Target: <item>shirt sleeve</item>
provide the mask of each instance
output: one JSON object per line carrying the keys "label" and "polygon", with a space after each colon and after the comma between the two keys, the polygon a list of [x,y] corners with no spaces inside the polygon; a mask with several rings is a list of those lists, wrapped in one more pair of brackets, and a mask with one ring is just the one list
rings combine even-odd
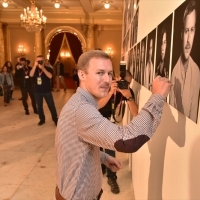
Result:
{"label": "shirt sleeve", "polygon": [[76,124],[78,124],[77,130],[79,136],[86,142],[98,146],[105,148],[119,151],[129,153],[137,151],[140,147],[150,139],[158,126],[160,122],[163,108],[164,104],[164,99],[161,95],[153,94],[137,116],[133,118],[131,122],[124,126],[121,126],[114,124],[102,116],[96,108],[90,104],[81,105],[76,112]]}
{"label": "shirt sleeve", "polygon": [[106,160],[109,155],[102,151],[100,151],[100,155],[101,163],[105,164],[106,162]]}

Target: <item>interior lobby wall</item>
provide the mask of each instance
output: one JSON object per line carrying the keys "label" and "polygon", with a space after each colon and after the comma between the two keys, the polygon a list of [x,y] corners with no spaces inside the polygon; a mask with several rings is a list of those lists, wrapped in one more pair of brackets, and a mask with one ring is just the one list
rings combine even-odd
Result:
{"label": "interior lobby wall", "polygon": [[[94,33],[95,38],[96,36],[95,43],[95,48],[102,48],[103,51],[105,51],[107,47],[111,47],[114,51],[114,55],[112,59],[113,65],[117,72],[119,66],[121,49],[121,42],[122,28],[120,25],[114,26],[115,25],[106,26],[100,25],[102,26],[97,27]],[[34,33],[30,33],[28,32],[23,28],[19,25],[13,24],[15,25],[9,24],[10,37],[11,53],[11,61],[14,65],[16,63],[16,59],[19,54],[17,50],[19,45],[23,45],[26,49],[26,55],[27,59],[31,60],[32,65],[33,63],[35,58],[34,49]],[[44,39],[50,31],[55,28],[61,26],[70,26],[76,29],[82,34],[85,39],[86,37],[86,30],[84,26],[83,25],[73,24],[47,24],[46,28],[44,30]]]}
{"label": "interior lobby wall", "polygon": [[31,65],[33,65],[35,55],[34,54],[34,40],[35,42],[34,36],[35,38],[34,33],[30,33],[28,32],[23,28],[19,26],[15,25],[9,25],[10,38],[11,54],[11,61],[13,65],[15,65],[17,61],[16,60],[17,57],[21,55],[18,53],[18,49],[19,45],[23,45],[26,50],[25,57],[29,60],[31,61]]}
{"label": "interior lobby wall", "polygon": [[[167,103],[165,103],[164,109],[160,125],[154,135],[152,139],[139,150],[136,153],[132,154],[132,174],[133,186],[136,200],[192,200],[199,199],[200,195],[199,184],[200,186],[200,175],[199,171],[200,167],[200,161],[199,157],[200,147],[200,128],[199,119],[196,123],[191,120],[171,106]],[[183,0],[139,0],[139,10],[138,29],[137,42],[139,42],[154,29],[177,8],[185,1]],[[140,110],[151,95],[151,92],[137,82],[133,80],[132,87],[136,94],[138,106]],[[131,118],[128,112],[123,123],[127,123]],[[128,56],[130,49],[124,54],[125,60]]]}

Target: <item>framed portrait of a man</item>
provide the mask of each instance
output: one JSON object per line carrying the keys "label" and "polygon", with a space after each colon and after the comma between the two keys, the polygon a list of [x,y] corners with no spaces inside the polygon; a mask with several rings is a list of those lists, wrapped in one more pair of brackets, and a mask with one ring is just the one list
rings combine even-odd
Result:
{"label": "framed portrait of a man", "polygon": [[200,80],[200,70],[199,72],[200,64],[200,58],[199,54],[200,46],[200,33],[199,29],[200,25],[200,0],[187,0],[176,9],[174,13],[174,29],[173,42],[171,76],[171,81],[173,85],[169,97],[169,102],[171,106],[172,106],[192,120],[192,121],[197,122],[199,102]]}

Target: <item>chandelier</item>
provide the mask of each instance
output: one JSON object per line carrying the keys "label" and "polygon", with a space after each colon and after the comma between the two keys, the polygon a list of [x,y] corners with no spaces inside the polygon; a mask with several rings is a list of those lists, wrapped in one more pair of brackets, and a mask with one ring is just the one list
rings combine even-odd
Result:
{"label": "chandelier", "polygon": [[24,8],[24,14],[21,14],[20,16],[21,22],[21,26],[25,28],[28,32],[37,32],[42,30],[46,26],[46,22],[47,18],[43,15],[43,11],[41,9],[40,12],[36,6],[35,8],[35,1],[31,0],[31,8],[27,7],[27,9]]}

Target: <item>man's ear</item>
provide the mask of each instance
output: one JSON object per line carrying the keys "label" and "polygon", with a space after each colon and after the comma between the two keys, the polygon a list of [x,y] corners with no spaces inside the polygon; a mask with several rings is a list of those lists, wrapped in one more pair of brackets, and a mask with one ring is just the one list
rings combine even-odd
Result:
{"label": "man's ear", "polygon": [[85,75],[84,71],[80,70],[78,70],[78,76],[80,80],[85,80]]}

